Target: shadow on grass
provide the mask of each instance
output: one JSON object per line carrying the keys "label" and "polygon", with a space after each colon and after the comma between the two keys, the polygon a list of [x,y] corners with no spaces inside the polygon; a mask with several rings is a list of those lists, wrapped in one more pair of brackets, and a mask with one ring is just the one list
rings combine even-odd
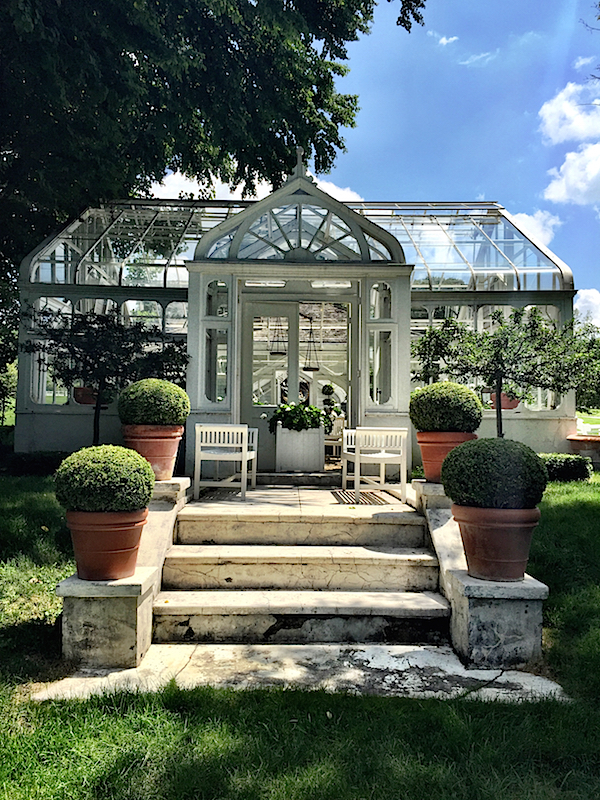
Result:
{"label": "shadow on grass", "polygon": [[563,797],[596,797],[600,787],[600,729],[584,704],[562,704],[550,701],[533,704],[493,704],[469,701],[413,701],[401,698],[367,697],[311,692],[264,690],[241,692],[208,689],[180,690],[173,683],[157,695],[118,695],[91,699],[84,704],[53,707],[52,712],[68,718],[80,754],[89,746],[77,732],[97,719],[104,729],[95,728],[94,753],[105,752],[93,775],[88,775],[91,796],[116,800],[218,798],[236,800],[290,799],[349,800],[359,797],[429,800],[434,796],[464,800],[507,797],[532,800]]}
{"label": "shadow on grass", "polygon": [[54,622],[43,620],[33,619],[17,623],[0,629],[0,681],[11,686],[27,683],[45,683],[58,680],[72,673],[75,665],[61,659],[61,620],[59,616]]}

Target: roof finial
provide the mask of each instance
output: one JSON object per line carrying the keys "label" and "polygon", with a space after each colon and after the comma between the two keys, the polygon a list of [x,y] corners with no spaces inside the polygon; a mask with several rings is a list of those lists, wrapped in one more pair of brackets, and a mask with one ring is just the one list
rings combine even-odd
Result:
{"label": "roof finial", "polygon": [[303,161],[304,150],[301,146],[296,147],[297,161],[296,166],[294,172],[294,177],[304,177],[306,173]]}

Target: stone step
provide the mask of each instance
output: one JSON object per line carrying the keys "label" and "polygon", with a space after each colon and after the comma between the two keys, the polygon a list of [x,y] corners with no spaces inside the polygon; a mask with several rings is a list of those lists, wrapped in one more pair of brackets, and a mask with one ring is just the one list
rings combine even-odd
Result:
{"label": "stone step", "polygon": [[438,585],[438,561],[428,550],[416,548],[371,548],[351,546],[221,545],[176,545],[168,552],[163,569],[162,589],[280,589],[299,590],[303,589],[363,591],[374,590],[410,591],[435,590]]}
{"label": "stone step", "polygon": [[266,591],[161,591],[155,599],[153,641],[158,642],[221,642],[256,643],[361,642],[438,643],[446,641],[448,634],[449,604],[441,595],[431,592]]}
{"label": "stone step", "polygon": [[204,544],[323,545],[359,545],[419,547],[425,545],[426,529],[424,518],[416,512],[408,510],[386,510],[385,506],[379,507],[360,506],[352,509],[342,506],[327,509],[326,514],[320,508],[298,510],[280,507],[276,510],[238,508],[226,510],[208,509],[200,504],[188,504],[179,512],[174,541],[179,544]]}

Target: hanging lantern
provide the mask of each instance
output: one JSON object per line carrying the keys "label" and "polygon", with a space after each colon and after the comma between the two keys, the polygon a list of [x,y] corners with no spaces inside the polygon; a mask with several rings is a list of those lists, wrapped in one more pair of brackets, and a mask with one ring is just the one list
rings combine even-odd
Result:
{"label": "hanging lantern", "polygon": [[316,344],[313,329],[313,321],[310,317],[310,326],[305,357],[305,363],[303,367],[303,371],[308,372],[315,372],[319,371],[319,364]]}
{"label": "hanging lantern", "polygon": [[269,348],[270,355],[275,356],[283,356],[287,354],[287,337],[280,317],[278,317],[273,332],[273,336]]}

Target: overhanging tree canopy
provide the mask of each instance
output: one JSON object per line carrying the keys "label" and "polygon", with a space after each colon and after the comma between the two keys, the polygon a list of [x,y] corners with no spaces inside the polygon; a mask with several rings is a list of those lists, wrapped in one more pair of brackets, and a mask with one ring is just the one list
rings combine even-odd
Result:
{"label": "overhanging tree canopy", "polygon": [[[0,246],[10,261],[17,262],[57,224],[85,207],[147,189],[152,181],[161,179],[166,169],[180,170],[208,185],[212,174],[251,187],[258,178],[277,182],[292,165],[297,144],[314,157],[316,171],[328,171],[343,142],[339,128],[354,123],[357,97],[336,92],[335,78],[344,72],[347,44],[369,29],[375,0],[156,0],[99,0],[93,3],[70,0],[5,0],[0,9],[0,94],[4,100],[0,122]],[[398,22],[409,30],[413,21],[422,22],[420,11],[426,0],[402,0]]]}

